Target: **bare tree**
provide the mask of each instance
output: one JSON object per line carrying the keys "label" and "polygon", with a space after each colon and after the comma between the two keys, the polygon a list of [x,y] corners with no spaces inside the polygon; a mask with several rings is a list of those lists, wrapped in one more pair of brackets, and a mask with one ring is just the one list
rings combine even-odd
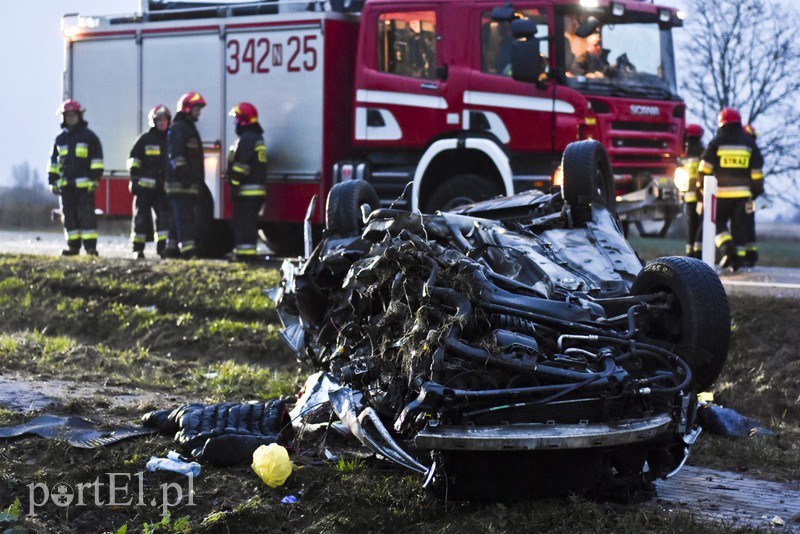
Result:
{"label": "bare tree", "polygon": [[12,166],[12,183],[15,188],[26,189],[37,191],[44,187],[44,183],[40,178],[39,173],[37,169],[32,169],[28,162]]}
{"label": "bare tree", "polygon": [[[791,180],[796,192],[800,184],[792,174],[800,169],[800,107],[797,100],[800,95],[800,42],[797,38],[800,27],[796,13],[772,0],[686,0],[689,16],[686,27],[690,37],[684,49],[688,65],[683,71],[682,84],[689,109],[701,119],[709,131],[716,131],[716,114],[724,107],[733,107],[739,110],[745,123],[754,125],[759,134],[758,143],[765,157],[765,175],[783,177],[770,186],[770,179],[766,183],[768,192],[777,190],[775,184]],[[791,203],[800,206],[800,198],[794,198]]]}

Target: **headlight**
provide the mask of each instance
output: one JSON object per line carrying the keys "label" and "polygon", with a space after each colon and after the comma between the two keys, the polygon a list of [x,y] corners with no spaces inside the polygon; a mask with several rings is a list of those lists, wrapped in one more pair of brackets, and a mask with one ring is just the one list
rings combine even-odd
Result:
{"label": "headlight", "polygon": [[555,186],[559,186],[563,185],[563,174],[561,166],[559,165],[556,169],[553,174],[552,181],[552,185]]}
{"label": "headlight", "polygon": [[684,167],[679,167],[675,169],[674,178],[674,183],[677,189],[681,191],[681,192],[685,192],[689,190],[689,174],[688,170]]}

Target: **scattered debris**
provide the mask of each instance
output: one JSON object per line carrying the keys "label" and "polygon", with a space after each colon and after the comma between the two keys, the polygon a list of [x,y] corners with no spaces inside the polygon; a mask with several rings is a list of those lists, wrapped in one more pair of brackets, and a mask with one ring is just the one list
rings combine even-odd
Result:
{"label": "scattered debris", "polygon": [[169,451],[166,458],[151,457],[146,466],[147,471],[169,471],[193,477],[199,476],[201,469],[200,463],[194,462],[189,462],[175,451]]}
{"label": "scattered debris", "polygon": [[109,431],[98,430],[95,423],[77,416],[65,416],[43,415],[22,424],[10,427],[0,427],[0,438],[9,438],[32,434],[47,438],[64,440],[74,447],[91,449],[108,445],[130,438],[154,433],[157,429],[147,428],[132,428],[124,427]]}
{"label": "scattered debris", "polygon": [[711,403],[702,403],[698,403],[698,412],[697,421],[704,431],[717,435],[734,437],[775,436],[774,432],[764,427],[759,421],[743,415],[735,410]]}
{"label": "scattered debris", "polygon": [[253,453],[252,466],[253,471],[270,487],[275,488],[282,486],[292,473],[292,466],[287,449],[284,447],[275,443],[270,443],[272,444],[259,446]]}
{"label": "scattered debris", "polygon": [[291,427],[284,400],[275,399],[266,402],[254,401],[246,403],[225,403],[212,405],[194,404],[184,405],[174,410],[161,410],[150,412],[142,417],[145,426],[169,433],[175,433],[175,440],[181,447],[184,452],[199,461],[221,466],[228,466],[243,463],[250,460],[254,451],[260,446],[280,441],[287,442],[291,437]]}

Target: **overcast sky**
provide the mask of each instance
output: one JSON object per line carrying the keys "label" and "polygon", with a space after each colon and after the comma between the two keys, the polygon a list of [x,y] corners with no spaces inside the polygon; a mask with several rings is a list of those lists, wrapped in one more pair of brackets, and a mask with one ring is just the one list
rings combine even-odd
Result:
{"label": "overcast sky", "polygon": [[[6,119],[0,143],[0,185],[10,185],[12,167],[27,162],[40,173],[44,180],[52,143],[59,130],[60,118],[56,116],[56,111],[62,101],[63,42],[60,28],[62,16],[67,13],[78,13],[88,15],[133,13],[139,10],[140,0],[2,0],[3,15],[0,19],[0,99]],[[663,5],[681,6],[681,0],[663,0]],[[86,118],[91,126],[93,110],[87,109]]]}
{"label": "overcast sky", "polygon": [[[62,101],[63,41],[60,28],[62,15],[67,13],[100,14],[133,13],[139,10],[139,0],[2,0],[3,15],[0,19],[0,99],[6,119],[0,143],[0,185],[10,185],[12,167],[27,162],[39,171],[40,177],[46,181],[46,172],[53,141],[59,130],[60,118],[55,114]],[[86,118],[91,124],[91,110],[87,110]]]}

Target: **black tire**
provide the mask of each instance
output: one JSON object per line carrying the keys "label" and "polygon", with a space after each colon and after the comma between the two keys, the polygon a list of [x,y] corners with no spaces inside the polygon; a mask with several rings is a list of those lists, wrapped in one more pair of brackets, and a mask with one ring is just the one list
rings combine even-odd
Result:
{"label": "black tire", "polygon": [[433,213],[437,211],[448,211],[460,206],[492,198],[504,193],[498,184],[482,176],[471,174],[453,176],[437,187],[428,199],[422,203],[424,213]]}
{"label": "black tire", "polygon": [[197,253],[202,258],[221,258],[233,250],[235,241],[232,229],[228,221],[214,219],[214,204],[212,195],[205,183],[201,185],[195,208],[195,224]]}
{"label": "black tire", "polygon": [[649,337],[669,343],[703,350],[690,352],[684,356],[692,371],[697,391],[707,390],[717,379],[726,361],[730,342],[731,321],[728,300],[723,286],[714,270],[702,261],[693,258],[679,257],[663,257],[648,263],[637,276],[631,288],[631,294],[641,295],[665,292],[673,299],[672,311],[651,314],[652,319],[643,326],[643,333]]}
{"label": "black tire", "polygon": [[591,140],[570,143],[565,149],[562,160],[562,171],[563,175],[562,196],[567,204],[572,208],[572,217],[575,224],[583,224],[591,220],[591,207],[598,205],[604,207],[616,217],[616,195],[613,176],[607,154],[599,142]]}
{"label": "black tire", "polygon": [[288,257],[295,257],[304,254],[304,237],[303,224],[299,223],[289,223],[269,222],[260,224],[261,236],[272,253],[277,256]]}
{"label": "black tire", "polygon": [[328,194],[326,206],[326,228],[333,233],[341,235],[352,235],[360,233],[364,226],[362,215],[362,205],[367,204],[371,212],[380,208],[380,202],[377,194],[370,184],[362,180],[350,180],[335,185]]}

